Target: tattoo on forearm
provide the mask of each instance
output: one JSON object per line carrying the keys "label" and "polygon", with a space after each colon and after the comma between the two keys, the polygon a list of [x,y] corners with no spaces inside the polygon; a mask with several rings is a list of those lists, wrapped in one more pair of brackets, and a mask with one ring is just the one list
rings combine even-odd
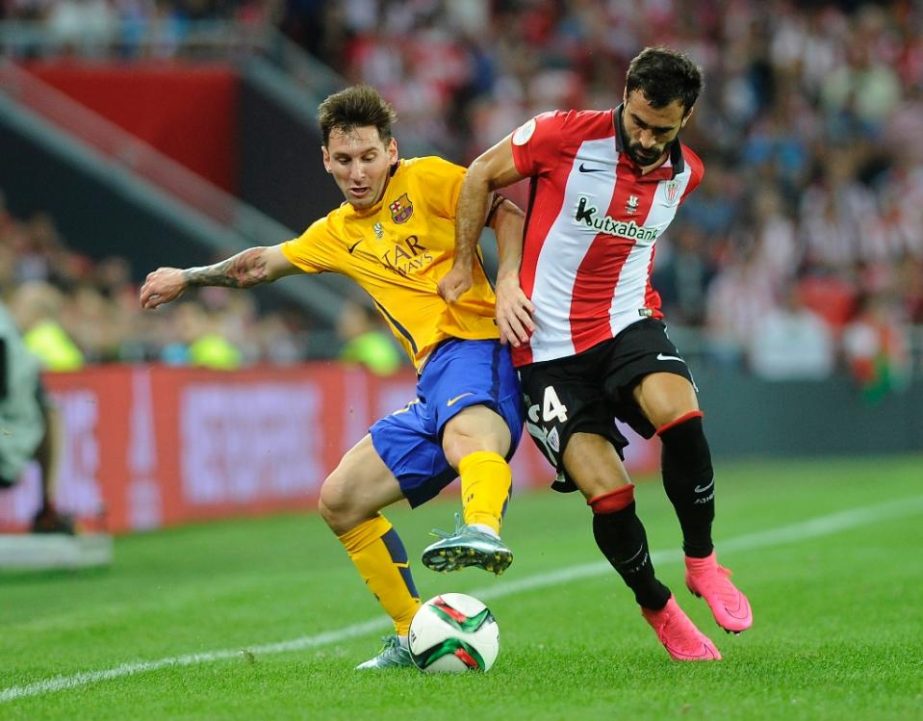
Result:
{"label": "tattoo on forearm", "polygon": [[251,248],[223,261],[207,266],[189,268],[183,271],[185,279],[190,286],[217,286],[237,288],[248,288],[268,280],[268,275],[265,258],[263,254],[263,248]]}

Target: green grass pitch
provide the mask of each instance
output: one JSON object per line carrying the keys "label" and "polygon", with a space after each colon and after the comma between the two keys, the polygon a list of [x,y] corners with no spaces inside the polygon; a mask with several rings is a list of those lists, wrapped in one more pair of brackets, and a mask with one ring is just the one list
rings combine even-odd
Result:
{"label": "green grass pitch", "polygon": [[[356,674],[352,666],[373,654],[388,626],[340,546],[315,514],[214,523],[117,539],[114,567],[90,572],[0,573],[0,720],[315,719],[325,721],[362,719],[515,721],[564,719],[831,719],[923,719],[923,457],[718,463],[718,519],[715,533],[722,562],[731,567],[754,607],[755,627],[740,636],[727,636],[715,626],[704,604],[683,587],[677,522],[657,480],[640,482],[637,495],[661,579],[725,655],[721,663],[683,665],[669,660],[616,575],[603,564],[591,536],[588,510],[579,497],[540,491],[513,496],[504,534],[517,556],[511,570],[498,580],[473,568],[453,575],[436,575],[414,562],[416,581],[423,597],[449,591],[473,593],[488,602],[501,627],[501,655],[490,673],[431,677],[410,669],[384,674]],[[429,540],[430,527],[451,527],[456,485],[439,501],[413,512],[401,507],[388,511],[414,560]]]}

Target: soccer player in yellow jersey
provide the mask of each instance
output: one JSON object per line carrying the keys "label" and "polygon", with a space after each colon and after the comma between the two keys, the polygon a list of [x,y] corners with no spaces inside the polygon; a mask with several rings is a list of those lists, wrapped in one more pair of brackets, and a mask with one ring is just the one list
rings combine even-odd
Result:
{"label": "soccer player in yellow jersey", "polygon": [[[247,288],[295,273],[335,272],[348,276],[366,290],[415,365],[418,375],[417,398],[400,410],[375,422],[367,435],[348,451],[321,487],[319,510],[372,592],[394,621],[395,632],[379,654],[356,668],[378,669],[413,665],[406,647],[410,622],[420,603],[403,543],[380,509],[405,498],[413,508],[429,500],[460,475],[464,522],[423,551],[423,563],[436,571],[453,571],[471,564],[500,575],[512,562],[512,553],[499,537],[502,516],[512,485],[508,461],[520,440],[523,419],[518,383],[507,348],[500,344],[494,317],[495,295],[479,262],[474,265],[472,289],[450,305],[440,295],[438,284],[454,262],[456,205],[466,169],[436,157],[401,160],[391,128],[395,113],[373,88],[357,85],[328,97],[319,107],[323,163],[346,198],[346,203],[311,225],[300,237],[271,247],[253,247],[210,267],[160,268],[149,274],[139,293],[142,306],[150,310],[179,297],[187,287],[208,285]],[[516,279],[524,218],[518,207],[497,196],[485,221],[496,231],[500,256],[498,283]]]}

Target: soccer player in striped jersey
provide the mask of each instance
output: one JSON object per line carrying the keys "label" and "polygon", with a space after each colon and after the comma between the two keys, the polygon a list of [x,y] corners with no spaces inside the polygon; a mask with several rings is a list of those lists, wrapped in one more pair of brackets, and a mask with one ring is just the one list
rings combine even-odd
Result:
{"label": "soccer player in striped jersey", "polygon": [[678,138],[691,115],[703,82],[699,68],[686,55],[663,48],[646,48],[629,65],[622,105],[612,110],[552,112],[534,117],[473,162],[463,185],[457,217],[457,262],[440,284],[446,299],[462,298],[470,286],[479,224],[493,190],[527,177],[532,181],[519,277],[497,279],[497,309],[502,338],[512,343],[527,408],[526,428],[558,473],[554,488],[565,491],[581,490],[593,512],[593,534],[598,546],[634,594],[643,614],[672,658],[679,660],[718,660],[721,654],[680,608],[670,590],[656,578],[643,525],[635,513],[634,488],[621,460],[626,441],[613,422],[623,420],[646,438],[657,434],[662,442],[662,478],[682,529],[688,589],[706,600],[718,625],[738,634],[753,623],[748,599],[729,581],[730,572],[718,564],[712,540],[715,482],[694,383],[686,363],[666,334],[660,299],[650,282],[656,242],[704,175],[701,159]]}
{"label": "soccer player in striped jersey", "polygon": [[[357,85],[327,98],[319,107],[323,163],[347,201],[311,226],[299,237],[272,247],[254,247],[212,266],[183,269],[162,267],[149,274],[139,294],[142,307],[152,309],[176,298],[189,286],[250,287],[296,273],[336,272],[345,275],[365,289],[418,370],[417,397],[404,408],[377,421],[322,483],[319,506],[322,516],[342,543],[365,583],[394,621],[395,635],[387,637],[381,653],[356,668],[379,669],[413,665],[405,645],[409,624],[420,603],[402,539],[379,511],[391,504],[406,499],[413,508],[427,501],[460,475],[464,522],[423,551],[424,564],[437,571],[451,571],[473,565],[500,575],[512,562],[512,553],[498,534],[511,487],[510,460],[521,436],[523,419],[521,395],[508,348],[501,345],[494,315],[495,294],[481,266],[473,273],[471,292],[450,305],[438,294],[438,281],[453,264],[455,245],[455,211],[466,169],[436,157],[401,160],[391,130],[394,112],[373,88]],[[497,233],[501,269],[519,268],[523,212],[509,201],[497,200],[481,220]]]}

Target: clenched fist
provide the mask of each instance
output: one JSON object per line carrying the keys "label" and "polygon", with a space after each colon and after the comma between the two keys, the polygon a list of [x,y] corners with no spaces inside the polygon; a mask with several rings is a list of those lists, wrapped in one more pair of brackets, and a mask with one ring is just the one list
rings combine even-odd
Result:
{"label": "clenched fist", "polygon": [[462,294],[471,288],[473,283],[472,274],[470,267],[466,268],[461,265],[456,263],[442,279],[438,282],[438,293],[449,303],[453,303],[457,301]]}

